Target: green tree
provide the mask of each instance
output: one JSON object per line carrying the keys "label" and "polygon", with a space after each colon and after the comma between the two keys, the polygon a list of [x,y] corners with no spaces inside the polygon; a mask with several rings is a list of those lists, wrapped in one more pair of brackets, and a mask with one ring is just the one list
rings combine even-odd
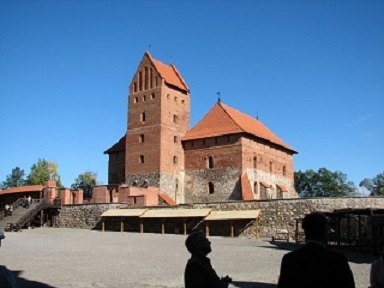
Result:
{"label": "green tree", "polygon": [[2,182],[3,187],[16,187],[25,185],[26,182],[24,178],[25,175],[24,170],[18,167],[14,167],[16,168],[13,168],[11,174],[7,176],[6,175],[6,180]]}
{"label": "green tree", "polygon": [[366,178],[362,181],[361,181],[359,185],[360,187],[364,187],[369,191],[371,196],[383,196],[384,194],[384,172],[377,175],[373,178],[372,179]]}
{"label": "green tree", "polygon": [[43,184],[48,180],[54,180],[58,183],[57,184],[58,187],[62,187],[59,174],[58,173],[58,167],[56,163],[54,162],[48,161],[44,159],[38,159],[37,163],[33,164],[31,168],[31,171],[27,178],[28,184],[33,185]]}
{"label": "green tree", "polygon": [[356,191],[356,187],[354,186],[353,182],[347,181],[347,175],[339,171],[333,172],[325,168],[321,168],[317,171],[310,169],[304,172],[300,171],[294,173],[295,188],[301,197],[338,197],[347,196],[351,194]]}
{"label": "green tree", "polygon": [[97,179],[97,175],[95,172],[91,171],[86,171],[86,172],[79,174],[77,178],[75,179],[73,184],[71,185],[72,189],[83,189],[84,193],[84,199],[88,199],[92,198],[92,190],[95,185],[96,185]]}

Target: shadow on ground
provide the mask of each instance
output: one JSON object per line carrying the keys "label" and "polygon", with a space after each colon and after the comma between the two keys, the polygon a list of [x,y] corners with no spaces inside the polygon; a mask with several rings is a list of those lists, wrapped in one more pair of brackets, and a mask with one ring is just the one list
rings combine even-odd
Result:
{"label": "shadow on ground", "polygon": [[254,282],[236,281],[231,282],[232,286],[240,288],[273,288],[277,286],[274,284],[268,283]]}
{"label": "shadow on ground", "polygon": [[19,288],[54,288],[56,287],[47,284],[35,281],[30,280],[20,277],[20,273],[21,275],[22,271],[15,271],[9,270],[14,276]]}

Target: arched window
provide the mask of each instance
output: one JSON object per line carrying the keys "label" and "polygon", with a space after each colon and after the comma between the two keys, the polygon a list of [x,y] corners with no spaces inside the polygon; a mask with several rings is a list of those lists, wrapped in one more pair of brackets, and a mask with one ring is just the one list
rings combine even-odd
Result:
{"label": "arched window", "polygon": [[155,99],[155,93],[152,93],[151,96],[151,100]]}
{"label": "arched window", "polygon": [[256,169],[257,169],[257,157],[255,157],[257,156],[253,157],[253,168]]}
{"label": "arched window", "polygon": [[254,188],[253,190],[254,194],[258,194],[258,185],[257,181],[254,181],[254,186],[253,184]]}
{"label": "arched window", "polygon": [[211,169],[214,168],[214,158],[211,156],[210,155],[207,159],[207,168]]}
{"label": "arched window", "polygon": [[145,103],[146,99],[146,95],[143,95],[143,100]]}
{"label": "arched window", "polygon": [[213,194],[214,192],[214,184],[211,182],[209,182],[208,185],[208,190],[209,194]]}
{"label": "arched window", "polygon": [[140,70],[139,75],[139,91],[142,91],[143,85],[142,73]]}
{"label": "arched window", "polygon": [[178,159],[177,156],[174,156],[173,159],[173,163],[176,164],[178,163]]}
{"label": "arched window", "polygon": [[139,163],[144,163],[145,162],[144,155],[140,155],[139,158]]}
{"label": "arched window", "polygon": [[144,143],[144,134],[140,134],[139,139],[139,143]]}
{"label": "arched window", "polygon": [[148,78],[149,80],[148,73],[148,69],[146,66],[144,69],[144,89],[147,90],[148,88]]}
{"label": "arched window", "polygon": [[140,115],[140,120],[141,122],[145,122],[146,120],[146,116],[145,112],[142,112]]}

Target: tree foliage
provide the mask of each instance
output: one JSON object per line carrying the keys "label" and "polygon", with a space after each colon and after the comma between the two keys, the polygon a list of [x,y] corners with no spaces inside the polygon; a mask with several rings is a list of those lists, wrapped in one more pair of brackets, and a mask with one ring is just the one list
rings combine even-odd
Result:
{"label": "tree foliage", "polygon": [[25,185],[26,182],[24,178],[25,175],[24,170],[18,167],[14,167],[16,168],[13,168],[11,174],[7,176],[6,175],[6,180],[2,182],[2,186],[11,188],[12,187],[16,187]]}
{"label": "tree foliage", "polygon": [[353,183],[347,181],[347,175],[339,171],[333,172],[325,168],[320,168],[317,172],[311,169],[304,171],[306,172],[299,171],[294,173],[295,188],[301,197],[338,197],[347,196],[354,192],[356,188]]}
{"label": "tree foliage", "polygon": [[37,163],[33,164],[31,168],[31,171],[27,178],[28,182],[28,184],[33,185],[43,184],[48,180],[54,180],[57,182],[57,186],[59,187],[63,186],[61,184],[60,177],[58,173],[58,167],[56,163],[54,162],[48,161],[44,159],[38,159]]}
{"label": "tree foliage", "polygon": [[384,172],[382,173],[380,173],[373,178],[372,179],[366,178],[360,182],[359,186],[361,187],[365,187],[370,193],[371,196],[384,196]]}
{"label": "tree foliage", "polygon": [[71,185],[72,189],[82,189],[84,192],[84,198],[88,199],[92,197],[92,190],[95,185],[96,185],[97,179],[97,175],[95,172],[91,171],[86,171],[86,172],[79,174],[77,178],[75,179],[73,184]]}

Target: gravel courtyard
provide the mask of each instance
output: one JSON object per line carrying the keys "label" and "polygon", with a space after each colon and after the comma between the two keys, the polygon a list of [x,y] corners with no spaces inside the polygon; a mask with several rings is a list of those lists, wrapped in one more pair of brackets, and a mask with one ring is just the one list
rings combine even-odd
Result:
{"label": "gravel courtyard", "polygon": [[[185,265],[189,255],[184,246],[185,236],[181,235],[142,234],[136,233],[105,232],[85,230],[50,228],[37,228],[20,232],[7,233],[0,249],[0,265],[4,265],[16,274],[21,287],[95,288],[134,287],[167,287],[172,288],[183,287],[183,274]],[[250,288],[263,287],[275,287],[278,277],[280,262],[283,255],[289,251],[298,247],[296,244],[280,242],[272,244],[267,240],[241,239],[235,239],[219,237],[209,237],[212,243],[213,252],[209,255],[213,265],[220,276],[230,275],[234,280],[230,287]],[[374,257],[363,254],[349,252],[347,254],[355,277],[356,287],[367,288],[369,284],[369,269]]]}

